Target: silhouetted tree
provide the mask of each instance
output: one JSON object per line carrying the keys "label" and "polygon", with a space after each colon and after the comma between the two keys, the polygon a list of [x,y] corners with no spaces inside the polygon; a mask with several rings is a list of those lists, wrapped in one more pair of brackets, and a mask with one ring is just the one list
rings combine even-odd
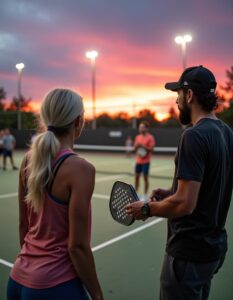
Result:
{"label": "silhouetted tree", "polygon": [[218,117],[228,124],[228,125],[233,126],[233,66],[231,66],[230,70],[227,70],[226,73],[227,80],[225,84],[225,86],[220,86],[220,91],[221,89],[224,93],[221,97],[222,99],[226,101],[226,97],[227,99],[228,97],[229,105],[228,107],[224,106],[224,109],[218,113]]}
{"label": "silhouetted tree", "polygon": [[[31,98],[26,99],[24,96],[21,96],[20,103],[20,107],[21,111],[26,111],[31,110],[30,105],[29,105],[31,101]],[[17,111],[18,107],[18,99],[17,97],[13,97],[13,98],[8,108],[7,109],[7,110],[12,111]]]}
{"label": "silhouetted tree", "polygon": [[97,127],[126,127],[129,125],[130,119],[129,121],[129,116],[128,114],[124,112],[120,112],[114,115],[113,116],[105,112],[104,112],[97,117]]}
{"label": "silhouetted tree", "polygon": [[177,119],[178,117],[176,111],[174,107],[171,107],[168,112],[169,112],[170,117],[168,118],[172,118]]}
{"label": "silhouetted tree", "polygon": [[224,91],[230,99],[233,99],[233,65],[232,67],[231,65],[230,70],[226,70],[226,74],[227,80],[225,84],[225,86],[220,86],[220,90]]}
{"label": "silhouetted tree", "polygon": [[96,122],[97,120],[97,126],[100,127],[113,127],[113,121],[111,117],[108,113],[102,113],[102,114],[98,116]]}
{"label": "silhouetted tree", "polygon": [[155,116],[156,115],[155,112],[152,111],[148,109],[144,109],[140,111],[139,110],[138,117],[138,122],[136,123],[140,123],[142,121],[146,121],[151,125],[149,126],[153,127],[159,124],[159,123]]}
{"label": "silhouetted tree", "polygon": [[6,99],[6,93],[3,87],[0,87],[0,109],[1,111],[4,110],[5,106],[6,105],[2,102]]}
{"label": "silhouetted tree", "polygon": [[171,107],[168,112],[169,112],[169,117],[167,119],[162,121],[161,123],[162,127],[180,127],[180,123],[178,119],[178,116],[174,107]]}
{"label": "silhouetted tree", "polygon": [[230,105],[229,107],[224,109],[219,115],[219,118],[223,120],[225,122],[230,126],[233,127],[233,100],[230,101]]}
{"label": "silhouetted tree", "polygon": [[117,114],[113,116],[113,121],[115,126],[120,127],[127,127],[129,124],[129,115],[127,113],[123,112],[121,112],[117,113]]}

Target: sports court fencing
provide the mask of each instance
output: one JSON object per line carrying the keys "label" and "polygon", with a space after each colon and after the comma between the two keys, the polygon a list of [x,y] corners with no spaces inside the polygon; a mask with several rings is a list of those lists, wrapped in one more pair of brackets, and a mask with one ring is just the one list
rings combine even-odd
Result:
{"label": "sports court fencing", "polygon": [[[139,131],[131,128],[99,128],[95,130],[85,128],[82,133],[77,143],[82,147],[84,147],[88,150],[95,150],[99,151],[98,148],[100,146],[104,146],[106,150],[110,149],[109,146],[117,146],[124,147],[126,142],[127,137],[130,136],[133,140]],[[174,153],[174,148],[178,146],[179,139],[182,133],[182,128],[159,128],[151,128],[150,132],[154,137],[156,141],[156,152],[170,152]],[[22,149],[27,148],[30,143],[32,135],[36,132],[32,130],[23,130],[19,131],[15,130],[11,130],[16,139],[17,144],[17,148]],[[114,148],[114,150],[119,151],[124,151],[124,148]]]}

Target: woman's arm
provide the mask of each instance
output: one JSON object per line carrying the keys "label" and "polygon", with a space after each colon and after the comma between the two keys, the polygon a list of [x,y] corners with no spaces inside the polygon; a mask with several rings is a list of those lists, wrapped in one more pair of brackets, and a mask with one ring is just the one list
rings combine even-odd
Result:
{"label": "woman's arm", "polygon": [[71,195],[69,205],[69,230],[68,249],[73,264],[78,275],[90,294],[93,300],[102,300],[103,297],[100,285],[97,277],[94,260],[89,240],[89,216],[90,204],[95,182],[95,170],[93,166],[85,161],[80,159],[74,158],[71,168]]}
{"label": "woman's arm", "polygon": [[24,239],[28,231],[28,221],[27,210],[27,206],[24,200],[26,195],[25,180],[25,166],[26,156],[25,156],[21,164],[19,176],[18,194],[19,208],[19,233],[20,247],[21,245],[21,248],[24,243]]}

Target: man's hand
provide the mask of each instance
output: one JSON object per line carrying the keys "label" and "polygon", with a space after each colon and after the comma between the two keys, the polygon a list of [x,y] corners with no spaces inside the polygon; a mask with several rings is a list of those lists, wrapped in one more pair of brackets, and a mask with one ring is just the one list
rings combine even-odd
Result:
{"label": "man's hand", "polygon": [[143,146],[141,143],[138,143],[133,146],[136,148],[136,149]]}
{"label": "man's hand", "polygon": [[168,190],[158,188],[158,189],[153,190],[150,196],[151,201],[160,201],[167,197],[171,195],[171,191],[170,189]]}
{"label": "man's hand", "polygon": [[148,218],[144,218],[146,217],[142,215],[141,211],[141,207],[145,204],[144,201],[139,201],[132,203],[125,206],[126,213],[131,216],[132,216],[137,220],[143,220],[143,221],[147,219]]}

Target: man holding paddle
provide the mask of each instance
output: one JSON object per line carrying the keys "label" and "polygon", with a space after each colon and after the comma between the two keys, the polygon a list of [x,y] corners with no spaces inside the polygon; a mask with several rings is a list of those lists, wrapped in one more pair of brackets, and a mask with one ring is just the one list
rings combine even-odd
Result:
{"label": "man holding paddle", "polygon": [[168,190],[156,189],[152,192],[150,202],[146,204],[139,201],[126,205],[126,212],[137,220],[153,216],[168,218],[168,235],[165,255],[160,279],[161,283],[160,300],[203,300],[208,298],[212,278],[222,265],[227,251],[227,235],[225,227],[225,223],[231,200],[233,184],[233,134],[231,129],[223,122],[215,117],[214,110],[217,105],[217,98],[215,92],[217,83],[212,72],[202,66],[198,66],[185,69],[178,82],[167,83],[164,88],[178,93],[176,102],[180,113],[179,119],[183,125],[193,124],[182,133],[175,159],[175,173],[172,188]]}

